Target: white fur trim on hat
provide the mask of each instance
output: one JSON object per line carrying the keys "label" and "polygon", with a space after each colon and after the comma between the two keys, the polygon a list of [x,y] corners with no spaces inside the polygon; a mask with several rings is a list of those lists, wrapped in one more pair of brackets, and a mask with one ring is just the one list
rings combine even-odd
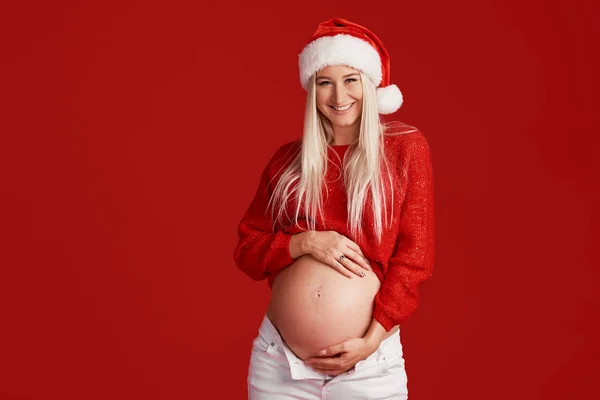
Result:
{"label": "white fur trim on hat", "polygon": [[399,109],[403,101],[403,97],[401,92],[398,87],[394,84],[393,84],[386,87],[378,88],[377,92],[378,110],[380,114],[390,114],[394,112]]}
{"label": "white fur trim on hat", "polygon": [[333,36],[324,36],[317,39],[308,44],[302,51],[299,56],[300,81],[304,89],[308,89],[310,79],[313,74],[326,66],[335,65],[346,65],[360,70],[372,80],[376,87],[381,83],[382,77],[382,70],[380,57],[376,49],[371,46],[368,42],[353,36],[345,34],[340,34]]}

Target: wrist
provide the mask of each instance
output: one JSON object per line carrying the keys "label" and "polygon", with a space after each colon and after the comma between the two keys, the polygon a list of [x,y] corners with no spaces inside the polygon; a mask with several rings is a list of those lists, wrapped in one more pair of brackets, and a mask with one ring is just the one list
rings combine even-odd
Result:
{"label": "wrist", "polygon": [[377,320],[373,318],[371,325],[364,337],[364,339],[368,345],[373,349],[373,351],[377,349],[380,345],[384,338],[386,334],[386,330]]}
{"label": "wrist", "polygon": [[299,234],[301,237],[300,243],[300,247],[302,252],[302,254],[312,254],[312,251],[314,239],[314,231],[306,231]]}
{"label": "wrist", "polygon": [[307,231],[292,235],[292,237],[290,240],[290,255],[294,260],[305,254],[310,254],[310,248],[312,241],[310,234],[311,232]]}
{"label": "wrist", "polygon": [[383,339],[375,335],[365,335],[364,339],[367,345],[371,351],[372,352],[376,351],[379,347]]}

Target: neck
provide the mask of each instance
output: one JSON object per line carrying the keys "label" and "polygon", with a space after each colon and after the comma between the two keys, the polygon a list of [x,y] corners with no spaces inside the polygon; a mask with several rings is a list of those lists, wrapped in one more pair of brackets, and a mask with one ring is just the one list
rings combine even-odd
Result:
{"label": "neck", "polygon": [[333,127],[333,135],[334,137],[332,145],[347,145],[352,143],[357,140],[359,135],[360,129],[360,122],[357,121],[358,123],[351,126],[337,127]]}

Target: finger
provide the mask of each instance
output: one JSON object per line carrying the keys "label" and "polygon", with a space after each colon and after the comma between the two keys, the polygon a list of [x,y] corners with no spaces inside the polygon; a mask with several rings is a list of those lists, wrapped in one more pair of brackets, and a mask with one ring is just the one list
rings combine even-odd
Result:
{"label": "finger", "polygon": [[370,266],[368,260],[364,255],[364,254],[358,245],[354,242],[349,239],[348,239],[346,243],[347,247],[353,251],[360,256],[360,258],[364,260],[366,265],[368,265],[367,270]]}
{"label": "finger", "polygon": [[334,259],[331,263],[331,264],[334,268],[335,269],[343,275],[351,279],[353,279],[353,274],[351,274],[342,262],[338,259]]}
{"label": "finger", "polygon": [[367,260],[351,249],[347,249],[347,253],[348,251],[347,258],[349,258],[362,269],[373,272],[372,271],[372,269],[370,265]]}
{"label": "finger", "polygon": [[362,251],[358,245],[353,241],[347,238],[346,238],[347,240],[345,242],[346,246],[354,251],[364,257],[364,255]]}
{"label": "finger", "polygon": [[337,355],[346,351],[346,347],[345,342],[343,342],[328,347],[322,350],[317,353],[317,357],[331,357]]}
{"label": "finger", "polygon": [[340,263],[348,270],[352,272],[354,274],[360,277],[362,277],[366,276],[366,274],[362,268],[357,264],[347,257],[345,257]]}
{"label": "finger", "polygon": [[327,370],[331,370],[340,369],[344,365],[345,361],[338,357],[333,358],[329,357],[327,358],[313,358],[308,360],[307,362],[310,366],[315,368]]}

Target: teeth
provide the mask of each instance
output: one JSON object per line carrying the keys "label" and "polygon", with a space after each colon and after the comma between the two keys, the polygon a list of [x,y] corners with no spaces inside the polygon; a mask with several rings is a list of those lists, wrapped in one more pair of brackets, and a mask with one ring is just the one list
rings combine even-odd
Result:
{"label": "teeth", "polygon": [[339,111],[343,111],[349,109],[352,105],[353,103],[350,104],[345,106],[340,107],[336,107],[334,106],[333,108]]}

